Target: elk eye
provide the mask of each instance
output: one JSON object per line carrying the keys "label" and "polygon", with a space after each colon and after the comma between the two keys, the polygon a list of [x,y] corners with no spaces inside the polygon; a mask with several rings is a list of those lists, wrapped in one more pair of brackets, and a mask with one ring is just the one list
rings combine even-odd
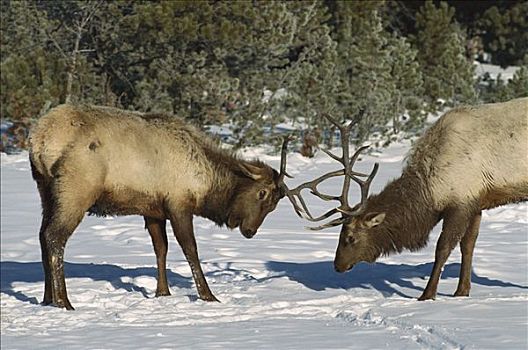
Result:
{"label": "elk eye", "polygon": [[263,200],[266,196],[267,192],[264,190],[260,190],[258,193],[258,198],[259,200]]}
{"label": "elk eye", "polygon": [[351,245],[355,243],[355,238],[351,236],[347,236],[345,240],[347,244]]}

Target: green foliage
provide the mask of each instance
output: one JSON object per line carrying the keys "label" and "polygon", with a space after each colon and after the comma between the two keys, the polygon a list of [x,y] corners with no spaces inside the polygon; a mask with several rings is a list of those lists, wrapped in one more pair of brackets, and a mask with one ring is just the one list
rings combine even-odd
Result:
{"label": "green foliage", "polygon": [[417,58],[422,68],[422,73],[424,81],[424,87],[432,110],[440,109],[444,103],[450,105],[465,102],[473,102],[476,97],[473,78],[474,74],[474,64],[465,57],[465,37],[459,26],[454,20],[454,9],[450,7],[443,1],[438,8],[431,1],[427,1],[416,15],[416,25],[418,32],[413,41],[415,46],[418,50]]}
{"label": "green foliage", "polygon": [[501,102],[516,98],[524,97],[528,97],[528,55],[526,55],[524,59],[524,64],[517,69],[512,78],[505,82],[499,73],[496,79],[492,79],[488,76],[483,78],[480,84],[481,85],[480,98],[486,102]]}
{"label": "green foliage", "polygon": [[[37,118],[51,107],[64,102],[101,104],[143,111],[170,112],[185,118],[201,127],[229,123],[240,146],[270,142],[269,130],[279,123],[289,121],[307,128],[327,129],[331,127],[323,114],[328,113],[341,121],[354,120],[358,122],[353,141],[359,144],[374,133],[387,139],[401,131],[409,132],[422,126],[424,108],[433,111],[440,107],[439,99],[449,105],[471,101],[475,96],[472,64],[465,57],[463,31],[454,19],[453,10],[443,3],[438,7],[427,1],[416,16],[417,35],[407,38],[391,27],[397,22],[390,16],[392,8],[402,8],[392,1],[132,1],[75,0],[59,1],[35,0],[1,1],[1,117],[13,120]],[[526,89],[526,69],[522,68],[508,84],[498,80],[488,85],[480,97],[503,99],[523,94]],[[504,23],[523,23],[517,13],[511,12],[508,22],[489,11],[490,28],[507,27]],[[514,31],[497,33],[498,43],[511,35]],[[515,46],[514,53],[523,48]]]}
{"label": "green foliage", "polygon": [[[333,74],[327,76],[334,82],[335,90],[327,92],[333,99],[329,106],[329,111],[342,120],[357,120],[358,124],[355,141],[360,144],[373,132],[389,136],[400,129],[400,117],[407,112],[414,122],[420,122],[423,95],[421,71],[416,58],[416,51],[405,38],[387,32],[384,28],[381,13],[384,3],[380,2],[336,2],[333,15],[336,23],[334,36],[337,43],[337,58],[335,62]],[[392,128],[386,126],[392,122]],[[412,123],[406,123],[408,128]]]}
{"label": "green foliage", "polygon": [[477,24],[484,46],[491,51],[492,62],[500,65],[504,67],[511,65],[521,65],[524,57],[528,51],[528,1],[517,1],[511,8],[505,9],[500,9],[496,6],[491,7],[485,12],[477,23]]}
{"label": "green foliage", "polygon": [[[390,106],[392,106],[391,115],[392,119],[393,131],[396,133],[402,129],[409,130],[421,127],[424,120],[423,105],[422,105],[424,93],[423,84],[423,79],[419,63],[416,58],[417,52],[405,38],[393,35],[389,42],[391,50],[390,55],[391,75],[394,82],[394,88],[391,92]],[[401,120],[404,113],[408,114],[406,120]]]}
{"label": "green foliage", "polygon": [[1,52],[0,74],[1,89],[0,94],[1,114],[2,118],[10,117],[8,119],[18,120],[38,117],[42,108],[47,104],[58,104],[62,91],[60,80],[64,66],[63,62],[46,49],[41,43],[46,40],[35,24],[38,20],[34,12],[29,10],[32,3],[20,1],[9,3],[2,1]]}

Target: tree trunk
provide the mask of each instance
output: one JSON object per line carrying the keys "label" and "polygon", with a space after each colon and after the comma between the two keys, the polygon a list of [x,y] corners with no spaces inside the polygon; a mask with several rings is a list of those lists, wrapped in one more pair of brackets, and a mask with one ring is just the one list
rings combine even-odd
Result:
{"label": "tree trunk", "polygon": [[68,69],[66,85],[65,96],[65,103],[71,103],[72,97],[72,91],[73,81],[76,71],[77,61],[78,59],[80,42],[82,37],[83,28],[79,26],[77,33],[76,42],[75,40],[74,48],[71,59]]}

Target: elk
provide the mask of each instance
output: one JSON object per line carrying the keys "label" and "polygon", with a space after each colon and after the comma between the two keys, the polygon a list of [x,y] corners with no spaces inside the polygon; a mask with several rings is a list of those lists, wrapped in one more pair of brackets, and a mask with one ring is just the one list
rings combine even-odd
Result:
{"label": "elk", "polygon": [[253,237],[265,218],[275,207],[284,194],[282,184],[284,175],[258,160],[248,161],[237,158],[232,152],[221,149],[203,133],[172,116],[159,114],[145,114],[106,107],[82,105],[60,105],[41,118],[31,132],[29,154],[33,177],[37,184],[42,204],[42,222],[39,235],[45,278],[44,304],[73,310],[67,295],[63,264],[64,249],[67,241],[83,218],[86,212],[97,215],[142,215],[152,240],[157,262],[158,276],[156,296],[170,295],[166,275],[167,235],[166,220],[170,221],[175,236],[190,266],[199,297],[206,301],[218,301],[209,288],[200,265],[193,229],[193,215],[201,216],[232,229],[239,227],[242,234],[247,238]]}
{"label": "elk", "polygon": [[[341,216],[313,229],[320,229],[342,225],[334,262],[335,270],[339,272],[347,271],[360,261],[374,263],[379,256],[402,252],[405,248],[413,252],[424,247],[427,243],[430,232],[439,221],[443,220],[441,233],[436,246],[435,260],[430,278],[419,300],[435,299],[441,271],[452,250],[459,244],[462,255],[459,283],[453,296],[469,296],[473,251],[478,234],[482,210],[528,200],[528,98],[520,98],[508,102],[456,108],[446,113],[428,129],[412,148],[401,176],[391,182],[378,194],[368,196],[369,186],[378,169],[377,163],[370,174],[355,173],[352,168],[359,155],[366,147],[359,148],[350,158],[349,151],[349,134],[355,123],[340,124],[331,116],[326,117],[341,131],[343,152],[341,157],[326,151],[328,155],[342,164],[344,169],[328,173],[287,192],[297,214],[311,221],[321,221],[337,213]],[[302,189],[311,189],[312,193],[324,200],[338,200],[341,205],[316,218],[310,213],[301,195]],[[323,181],[334,176],[345,176],[341,196],[334,196],[321,193],[316,188]],[[351,179],[361,186],[361,202],[352,208],[348,203],[348,191]]]}

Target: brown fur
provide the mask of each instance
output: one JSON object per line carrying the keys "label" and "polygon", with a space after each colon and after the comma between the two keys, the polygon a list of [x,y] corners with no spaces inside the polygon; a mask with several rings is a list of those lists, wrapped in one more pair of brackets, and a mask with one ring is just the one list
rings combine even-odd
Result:
{"label": "brown fur", "polygon": [[448,112],[435,123],[414,146],[401,177],[389,183],[381,193],[371,196],[367,201],[362,215],[351,218],[343,225],[334,263],[337,271],[342,272],[350,269],[359,261],[373,262],[380,256],[407,249],[413,251],[424,247],[427,243],[430,231],[442,219],[443,229],[437,244],[435,262],[430,280],[419,300],[434,299],[441,271],[452,249],[460,242],[462,254],[462,264],[456,296],[469,296],[472,254],[478,233],[481,211],[499,206],[528,200],[528,97],[504,103],[460,108]]}
{"label": "brown fur", "polygon": [[40,237],[45,277],[44,303],[73,309],[67,298],[63,267],[64,246],[86,212],[97,215],[142,215],[153,242],[158,264],[158,282],[157,295],[169,295],[165,272],[167,245],[165,221],[170,220],[175,235],[190,265],[200,298],[207,300],[216,300],[209,288],[201,270],[192,225],[193,214],[209,218],[219,225],[226,225],[232,229],[238,226],[245,237],[252,238],[268,213],[274,210],[281,196],[278,172],[261,162],[241,160],[230,152],[221,149],[202,133],[174,117],[161,114],[144,114],[105,107],[62,105],[52,110],[38,122],[31,133],[30,158],[33,176],[37,184],[42,201],[43,215]]}

